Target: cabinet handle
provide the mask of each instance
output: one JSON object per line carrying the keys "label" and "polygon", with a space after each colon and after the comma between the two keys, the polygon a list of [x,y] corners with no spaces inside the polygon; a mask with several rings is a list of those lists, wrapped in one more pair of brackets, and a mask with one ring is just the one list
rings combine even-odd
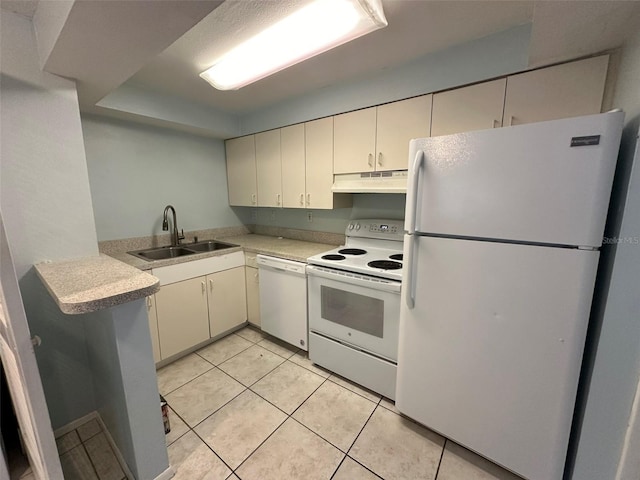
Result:
{"label": "cabinet handle", "polygon": [[252,194],[251,197],[251,201],[254,206],[257,203],[256,194]]}
{"label": "cabinet handle", "polygon": [[499,128],[501,126],[499,121],[494,119],[493,121],[493,125],[492,128]]}
{"label": "cabinet handle", "polygon": [[381,166],[383,165],[382,158],[382,154],[380,151],[378,154],[378,165]]}
{"label": "cabinet handle", "polygon": [[509,126],[513,126],[513,122],[515,118],[512,114],[509,119]]}
{"label": "cabinet handle", "polygon": [[258,284],[259,282],[259,274],[256,272],[254,275],[255,283]]}
{"label": "cabinet handle", "polygon": [[279,205],[280,205],[281,199],[281,194],[278,193],[276,197],[277,197],[276,200],[276,204]]}
{"label": "cabinet handle", "polygon": [[205,282],[203,281],[201,282],[202,294],[205,294],[206,293],[206,289]]}
{"label": "cabinet handle", "polygon": [[370,154],[368,154],[368,162],[367,162],[369,166],[369,167],[373,167],[373,156],[370,152]]}
{"label": "cabinet handle", "polygon": [[146,298],[147,302],[147,306],[149,310],[150,309],[152,308],[151,298],[150,296]]}
{"label": "cabinet handle", "polygon": [[301,193],[300,196],[300,205],[304,206],[304,193]]}
{"label": "cabinet handle", "polygon": [[209,279],[209,284],[210,290],[212,293],[213,289],[214,283],[212,279]]}
{"label": "cabinet handle", "polygon": [[311,205],[311,194],[309,193],[307,193],[307,204],[308,206]]}

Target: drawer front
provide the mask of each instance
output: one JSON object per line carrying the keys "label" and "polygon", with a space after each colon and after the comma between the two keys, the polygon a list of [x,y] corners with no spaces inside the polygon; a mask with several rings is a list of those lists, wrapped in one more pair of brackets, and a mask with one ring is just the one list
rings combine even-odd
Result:
{"label": "drawer front", "polygon": [[229,269],[245,265],[242,251],[237,251],[232,253],[206,258],[198,260],[188,261],[179,264],[156,268],[153,269],[153,275],[159,279],[161,285],[165,285]]}

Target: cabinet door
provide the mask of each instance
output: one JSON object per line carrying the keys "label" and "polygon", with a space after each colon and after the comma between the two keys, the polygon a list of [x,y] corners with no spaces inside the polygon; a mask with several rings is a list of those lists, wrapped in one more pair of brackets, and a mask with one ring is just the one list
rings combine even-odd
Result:
{"label": "cabinet door", "polygon": [[446,135],[476,130],[496,128],[502,126],[502,120],[505,96],[506,78],[482,83],[435,94],[433,98],[431,136]]}
{"label": "cabinet door", "polygon": [[257,191],[256,168],[254,135],[247,136],[225,141],[226,149],[227,171],[229,204],[233,206],[253,206],[257,205]]}
{"label": "cabinet door", "polygon": [[259,195],[258,202],[258,206],[277,207],[282,207],[281,155],[280,134],[280,129],[255,134],[256,159],[258,191]]}
{"label": "cabinet door", "polygon": [[299,124],[286,127],[281,129],[281,147],[282,169],[282,206],[286,208],[304,208],[305,204],[305,124]]}
{"label": "cabinet door", "polygon": [[245,267],[241,266],[206,276],[208,286],[209,322],[211,337],[214,337],[244,323],[247,319],[246,298]]}
{"label": "cabinet door", "polygon": [[609,56],[605,55],[588,59],[555,66],[511,76],[507,78],[506,97],[503,124],[507,126],[584,115],[600,113],[601,110]]}
{"label": "cabinet door", "polygon": [[334,194],[330,191],[333,184],[333,151],[334,117],[329,117],[305,123],[306,177],[306,196],[305,203],[307,208],[322,209],[333,209]]}
{"label": "cabinet door", "polygon": [[411,139],[428,137],[430,133],[430,126],[432,99],[432,95],[426,95],[405,100],[391,103],[377,107],[377,131],[375,167],[376,171],[399,170],[408,170],[409,143]]}
{"label": "cabinet door", "polygon": [[374,162],[376,134],[376,107],[361,110],[334,116],[334,174],[374,171],[375,166]]}
{"label": "cabinet door", "polygon": [[245,267],[246,285],[247,315],[249,323],[257,326],[261,326],[260,317],[259,279],[259,268]]}
{"label": "cabinet door", "polygon": [[207,296],[204,276],[166,285],[161,287],[160,291],[155,294],[160,345],[160,349],[165,359],[205,341],[210,338],[209,331]]}
{"label": "cabinet door", "polygon": [[156,296],[152,295],[147,297],[147,306],[149,326],[152,345],[153,352],[154,362],[157,363],[162,359],[160,349],[158,329],[157,311],[156,306],[155,297]]}

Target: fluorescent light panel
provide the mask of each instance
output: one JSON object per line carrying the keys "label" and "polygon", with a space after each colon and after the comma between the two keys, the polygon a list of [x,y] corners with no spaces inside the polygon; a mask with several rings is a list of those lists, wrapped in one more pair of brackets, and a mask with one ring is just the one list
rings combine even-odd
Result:
{"label": "fluorescent light panel", "polygon": [[228,52],[214,65],[199,75],[218,90],[230,90],[237,89],[319,54],[387,25],[379,0],[316,0],[264,30]]}

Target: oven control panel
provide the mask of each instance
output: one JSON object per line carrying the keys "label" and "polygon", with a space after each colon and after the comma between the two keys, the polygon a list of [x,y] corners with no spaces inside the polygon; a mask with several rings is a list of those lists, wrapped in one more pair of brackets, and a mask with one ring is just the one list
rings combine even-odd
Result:
{"label": "oven control panel", "polygon": [[351,237],[355,237],[376,238],[394,240],[402,240],[404,232],[404,221],[400,220],[363,219],[351,220],[348,225],[345,234]]}

